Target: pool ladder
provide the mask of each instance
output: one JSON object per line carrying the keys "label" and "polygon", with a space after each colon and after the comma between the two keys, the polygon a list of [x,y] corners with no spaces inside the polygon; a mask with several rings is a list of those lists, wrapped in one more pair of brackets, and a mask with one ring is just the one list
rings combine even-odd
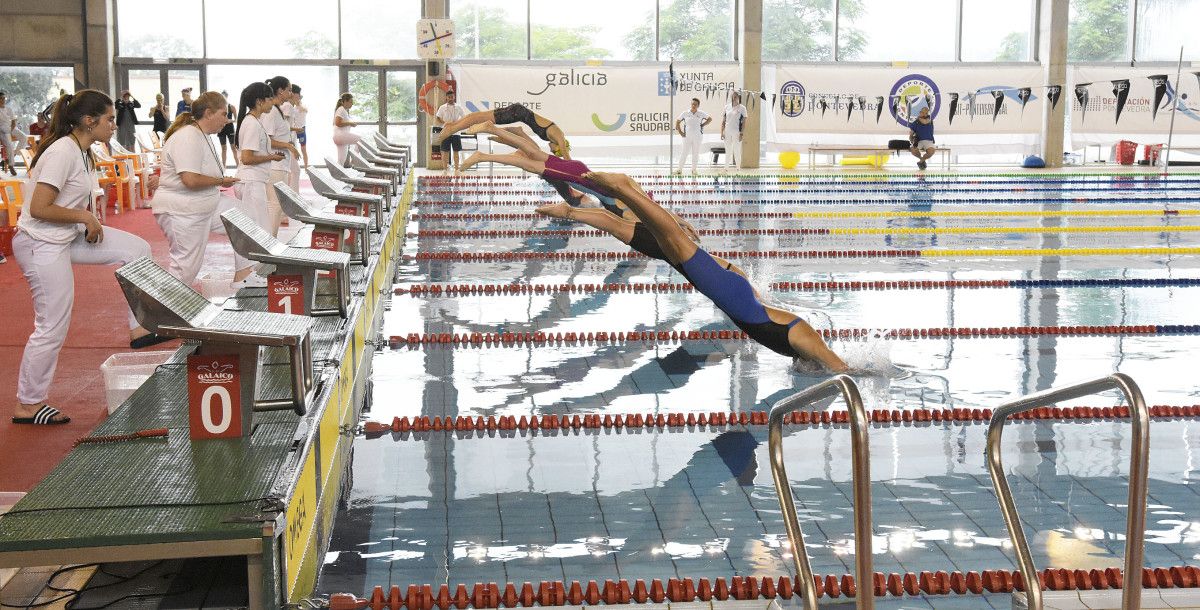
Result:
{"label": "pool ladder", "polygon": [[769,416],[769,447],[771,470],[779,500],[795,566],[799,588],[806,608],[813,610],[817,609],[817,596],[812,570],[797,517],[793,496],[784,465],[782,446],[784,417],[795,411],[811,406],[819,401],[840,395],[847,404],[852,445],[852,464],[855,571],[857,585],[856,606],[858,610],[873,610],[875,606],[873,592],[872,525],[868,431],[869,423],[860,393],[854,381],[848,375],[840,375],[784,399],[771,408]]}
{"label": "pool ladder", "polygon": [[[995,408],[989,424],[985,450],[987,464],[1002,514],[1017,556],[1018,564],[1024,583],[1039,583],[1031,551],[1020,524],[1020,518],[1004,473],[1000,447],[1004,425],[1011,416],[1056,402],[1078,398],[1114,389],[1121,391],[1129,405],[1133,434],[1130,460],[1128,506],[1122,599],[1122,610],[1139,610],[1141,606],[1144,530],[1147,489],[1149,441],[1149,413],[1140,389],[1130,377],[1119,372],[1102,378],[1033,394]],[[771,408],[769,418],[769,448],[771,469],[790,545],[800,590],[806,608],[814,610],[818,607],[816,588],[783,459],[783,425],[785,416],[823,400],[841,395],[848,407],[852,446],[852,470],[855,549],[856,607],[860,610],[874,610],[873,582],[871,496],[868,434],[869,422],[858,388],[849,375],[838,376],[784,399]],[[1014,592],[1014,605],[1034,610],[1042,610],[1044,606],[1041,586],[1025,586],[1026,592]]]}

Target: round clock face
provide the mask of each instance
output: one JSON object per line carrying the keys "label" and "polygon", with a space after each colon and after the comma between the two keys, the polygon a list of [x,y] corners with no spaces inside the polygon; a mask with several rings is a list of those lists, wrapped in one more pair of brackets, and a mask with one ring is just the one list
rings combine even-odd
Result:
{"label": "round clock face", "polygon": [[417,38],[418,56],[423,59],[445,59],[454,57],[454,28],[452,19],[422,19],[417,22]]}

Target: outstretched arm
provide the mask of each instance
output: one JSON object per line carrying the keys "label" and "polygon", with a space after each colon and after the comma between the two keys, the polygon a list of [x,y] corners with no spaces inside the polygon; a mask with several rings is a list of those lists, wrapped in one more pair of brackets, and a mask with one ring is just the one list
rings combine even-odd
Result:
{"label": "outstretched arm", "polygon": [[642,221],[651,232],[671,263],[678,264],[685,262],[695,254],[698,247],[676,221],[675,217],[652,200],[648,196],[635,181],[626,175],[600,172],[590,172],[584,176],[604,189],[612,193],[629,207]]}

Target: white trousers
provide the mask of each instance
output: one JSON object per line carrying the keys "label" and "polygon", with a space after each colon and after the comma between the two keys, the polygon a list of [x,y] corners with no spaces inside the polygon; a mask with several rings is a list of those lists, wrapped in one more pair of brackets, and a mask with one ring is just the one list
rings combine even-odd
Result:
{"label": "white trousers", "polygon": [[[13,132],[6,129],[0,129],[0,140],[3,144],[3,149],[4,161],[5,161],[11,164],[15,157],[18,145],[18,143],[12,142]],[[21,142],[19,145],[23,147],[25,143]]]}
{"label": "white trousers", "polygon": [[282,170],[271,170],[269,180],[267,184],[266,193],[268,205],[267,210],[267,224],[263,225],[273,236],[277,236],[282,218],[282,213],[277,194],[273,186],[277,182],[283,182],[290,185],[291,183],[289,172]]}
{"label": "white trousers", "polygon": [[288,176],[288,183],[290,187],[298,193],[300,190],[300,163],[298,157],[293,157],[290,161]]}
{"label": "white trousers", "polygon": [[181,214],[167,212],[155,215],[155,219],[167,238],[169,245],[170,262],[168,272],[186,284],[192,285],[201,270],[210,232],[225,233],[224,226],[220,218],[220,214],[238,204],[237,200],[222,196],[216,210],[211,213]]}
{"label": "white trousers", "polygon": [[[36,404],[46,400],[54,375],[60,350],[66,339],[71,320],[74,292],[73,264],[100,265],[122,265],[152,253],[149,244],[139,236],[105,226],[103,242],[88,244],[82,232],[74,241],[64,244],[54,244],[34,239],[20,230],[13,239],[14,255],[31,289],[34,313],[34,330],[28,340],[20,363],[17,396],[19,403]],[[131,330],[140,325],[130,310],[127,322]]]}
{"label": "white trousers", "polygon": [[[237,208],[247,215],[265,230],[271,231],[273,227],[277,229],[277,225],[271,225],[267,184],[262,182],[240,182],[235,188],[235,192],[238,196]],[[240,271],[257,266],[256,262],[243,257],[235,252],[235,270]]]}
{"label": "white trousers", "polygon": [[678,170],[682,172],[686,160],[689,155],[691,156],[692,170],[693,174],[697,172],[697,165],[700,154],[702,141],[702,137],[699,135],[695,136],[687,136],[682,139],[682,150],[679,157],[678,166]]}
{"label": "white trousers", "polygon": [[727,164],[732,167],[739,166],[739,161],[741,156],[741,152],[740,148],[742,143],[738,133],[725,133],[723,136],[723,142],[727,158]]}

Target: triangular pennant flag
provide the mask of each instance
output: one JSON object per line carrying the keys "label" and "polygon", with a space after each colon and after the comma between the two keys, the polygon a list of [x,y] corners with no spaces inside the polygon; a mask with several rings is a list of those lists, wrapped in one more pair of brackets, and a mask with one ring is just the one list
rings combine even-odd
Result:
{"label": "triangular pennant flag", "polygon": [[967,94],[968,113],[971,121],[973,122],[976,112],[976,99],[977,93],[973,92]]}
{"label": "triangular pennant flag", "polygon": [[821,111],[822,118],[824,117],[827,110],[828,106],[825,96],[821,96],[818,102],[818,106]]}
{"label": "triangular pennant flag", "polygon": [[1022,116],[1026,105],[1032,95],[1032,89],[1029,87],[1023,87],[1018,90],[1018,98],[1021,104],[1021,108]]}
{"label": "triangular pennant flag", "polygon": [[991,92],[994,101],[993,112],[993,122],[995,122],[1002,108],[1005,97],[1003,90],[995,90]]}
{"label": "triangular pennant flag", "polygon": [[860,111],[860,117],[865,123],[865,118],[866,100],[865,96],[857,96],[858,107]]}
{"label": "triangular pennant flag", "polygon": [[847,105],[847,122],[849,122],[851,118],[854,107],[854,99],[852,96],[848,96]]}
{"label": "triangular pennant flag", "polygon": [[959,99],[959,93],[953,92],[949,94],[950,100],[949,104],[948,119],[949,124],[953,125],[952,124],[954,116],[957,110]]}
{"label": "triangular pennant flag", "polygon": [[773,113],[776,107],[777,98],[777,94],[773,93],[772,92],[771,99],[771,108]]}
{"label": "triangular pennant flag", "polygon": [[1055,109],[1061,95],[1062,89],[1062,85],[1052,85],[1047,87],[1047,97],[1051,104],[1051,110]]}
{"label": "triangular pennant flag", "polygon": [[1146,77],[1153,82],[1154,94],[1152,109],[1152,120],[1156,119],[1157,111],[1162,107],[1162,103],[1168,88],[1169,76],[1165,74],[1159,74]]}
{"label": "triangular pennant flag", "polygon": [[1086,112],[1089,99],[1089,88],[1092,83],[1088,82],[1075,85],[1074,89],[1075,97],[1081,108],[1081,123],[1086,120]]}
{"label": "triangular pennant flag", "polygon": [[1118,79],[1111,81],[1113,88],[1113,93],[1116,97],[1115,118],[1114,123],[1118,122],[1128,98],[1130,86],[1130,79]]}
{"label": "triangular pennant flag", "polygon": [[885,98],[882,96],[876,96],[876,117],[877,125],[880,121],[882,112],[883,111]]}
{"label": "triangular pennant flag", "polygon": [[897,117],[899,107],[900,99],[898,95],[889,96],[890,111],[893,117]]}

